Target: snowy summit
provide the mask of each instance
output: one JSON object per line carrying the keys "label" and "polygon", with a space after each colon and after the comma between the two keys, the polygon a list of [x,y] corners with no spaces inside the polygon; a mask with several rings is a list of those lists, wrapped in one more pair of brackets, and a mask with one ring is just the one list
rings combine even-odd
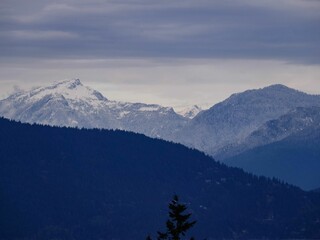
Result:
{"label": "snowy summit", "polygon": [[59,82],[53,84],[45,87],[41,87],[28,91],[22,91],[14,94],[5,99],[0,101],[0,115],[7,118],[30,123],[36,123],[57,126],[66,126],[92,128],[117,129],[121,129],[145,134],[152,137],[163,137],[169,135],[185,124],[186,119],[174,112],[173,108],[151,104],[120,102],[109,100],[97,91],[83,85],[79,79],[72,79]]}

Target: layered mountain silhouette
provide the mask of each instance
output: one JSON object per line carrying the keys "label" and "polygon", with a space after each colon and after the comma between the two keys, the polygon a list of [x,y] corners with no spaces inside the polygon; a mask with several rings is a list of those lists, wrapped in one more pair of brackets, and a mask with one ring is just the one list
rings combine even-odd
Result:
{"label": "layered mountain silhouette", "polygon": [[319,172],[320,166],[320,126],[318,123],[317,126],[311,126],[303,129],[291,134],[283,139],[272,143],[250,149],[232,157],[227,158],[224,162],[229,165],[240,167],[249,172],[261,175],[278,178],[296,185],[304,189],[311,190],[317,188],[320,184],[320,176]]}
{"label": "layered mountain silhouette", "polygon": [[167,205],[173,194],[177,193],[187,205],[197,223],[192,232],[198,239],[247,238],[320,238],[320,194],[315,192],[305,192],[296,187],[273,180],[248,174],[239,169],[227,167],[198,151],[189,149],[182,145],[151,138],[138,134],[114,130],[63,128],[24,124],[0,118],[0,213],[0,239],[144,239],[148,233],[159,231],[167,217]]}
{"label": "layered mountain silhouette", "polygon": [[[200,150],[220,161],[224,161],[229,164],[240,166],[247,170],[257,174],[264,174],[278,178],[308,189],[318,183],[307,171],[299,171],[302,165],[306,165],[306,169],[311,168],[316,172],[320,170],[317,165],[308,165],[312,161],[308,156],[313,156],[312,162],[320,162],[316,148],[302,147],[306,143],[305,139],[298,140],[301,147],[297,148],[289,142],[286,143],[287,149],[301,149],[298,155],[305,155],[306,161],[299,157],[300,164],[290,162],[289,154],[280,154],[281,158],[277,160],[277,165],[270,164],[270,168],[265,173],[262,169],[266,169],[262,162],[268,162],[267,156],[255,155],[255,149],[284,140],[292,135],[296,135],[295,139],[299,138],[299,131],[312,127],[316,133],[320,122],[319,114],[320,100],[320,95],[311,95],[280,85],[274,85],[260,89],[250,90],[240,93],[234,94],[224,101],[215,105],[206,111],[196,107],[180,113],[185,116],[178,115],[172,108],[140,103],[128,103],[109,100],[100,93],[85,86],[77,79],[54,83],[47,87],[40,87],[32,90],[16,93],[0,101],[0,116],[24,122],[44,124],[55,126],[63,126],[110,129],[120,129],[144,134],[151,137],[163,139],[183,144],[189,147]],[[240,160],[247,150],[251,152],[251,158],[258,160],[249,168]],[[288,164],[292,170],[289,179],[285,174]],[[235,157],[243,153],[238,159],[236,163]],[[305,179],[311,179],[307,185]],[[265,160],[259,160],[262,156]],[[272,170],[276,165],[277,169]]]}
{"label": "layered mountain silhouette", "polygon": [[258,146],[262,146],[271,143],[279,141],[289,136],[297,134],[302,131],[306,129],[313,129],[314,133],[316,133],[319,131],[320,121],[320,107],[299,107],[283,115],[276,119],[268,121],[261,126],[256,130],[251,133],[245,139],[238,143],[227,145],[222,149],[216,153],[216,157],[223,159],[236,155],[240,153]]}

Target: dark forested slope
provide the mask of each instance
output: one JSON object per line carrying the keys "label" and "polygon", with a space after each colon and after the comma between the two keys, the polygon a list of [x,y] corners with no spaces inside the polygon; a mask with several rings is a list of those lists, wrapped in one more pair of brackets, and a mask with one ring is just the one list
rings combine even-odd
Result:
{"label": "dark forested slope", "polygon": [[187,205],[197,223],[192,232],[198,238],[260,238],[264,237],[275,238],[320,238],[320,198],[318,193],[302,191],[298,188],[272,180],[247,174],[240,170],[222,165],[198,151],[189,149],[181,145],[148,138],[142,135],[118,131],[69,129],[23,124],[0,119],[0,239],[140,239],[144,239],[147,234],[161,230],[167,214],[167,204],[175,192]]}
{"label": "dark forested slope", "polygon": [[294,134],[280,141],[257,147],[246,151],[240,154],[224,160],[225,163],[231,166],[240,167],[255,174],[278,178],[307,190],[311,190],[320,186],[320,126],[312,126]]}

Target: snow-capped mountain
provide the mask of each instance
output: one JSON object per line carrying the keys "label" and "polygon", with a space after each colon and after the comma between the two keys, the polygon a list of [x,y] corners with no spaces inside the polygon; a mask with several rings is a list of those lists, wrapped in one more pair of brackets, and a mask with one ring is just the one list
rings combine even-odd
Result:
{"label": "snow-capped mountain", "polygon": [[196,105],[192,105],[194,106],[184,108],[177,111],[177,113],[186,118],[192,119],[193,118],[199,113],[203,110],[202,108]]}
{"label": "snow-capped mountain", "polygon": [[269,120],[276,119],[290,111],[298,107],[320,106],[320,95],[310,95],[287,87],[282,85],[273,85],[262,89],[244,91],[246,92],[231,95],[228,99],[215,105],[209,109],[201,112],[184,126],[176,135],[174,141],[182,143],[186,145],[203,151],[213,156],[221,149],[228,145],[242,142],[248,136]]}
{"label": "snow-capped mountain", "polygon": [[[111,101],[98,92],[88,87],[82,85],[79,79],[59,82],[46,87],[39,87],[30,91],[24,91],[16,93],[0,101],[0,116],[24,122],[45,124],[49,125],[94,128],[119,129],[131,131],[180,143],[201,150],[210,155],[221,157],[228,151],[236,153],[243,148],[266,141],[263,137],[271,134],[270,129],[263,126],[269,126],[271,120],[275,120],[298,107],[320,106],[320,96],[307,94],[281,85],[275,85],[260,89],[246,91],[242,93],[234,94],[224,101],[215,105],[209,109],[201,111],[199,107],[195,107],[190,111],[185,112],[187,117],[177,114],[172,108],[140,103],[132,103]],[[284,137],[287,132],[281,128],[273,130],[275,136]],[[293,113],[286,118],[298,118]],[[254,138],[257,134],[262,136],[260,140]],[[200,111],[193,119],[189,118],[198,111]],[[284,121],[284,127],[289,124]]]}
{"label": "snow-capped mountain", "polygon": [[252,132],[249,136],[245,138],[242,142],[226,146],[218,151],[215,155],[217,159],[221,160],[241,153],[248,150],[256,147],[266,145],[275,142],[279,141],[293,135],[298,135],[298,133],[303,131],[306,129],[314,129],[314,131],[319,131],[320,127],[320,107],[299,107],[276,119],[268,121],[256,130]]}
{"label": "snow-capped mountain", "polygon": [[39,87],[30,91],[24,91],[16,93],[3,100],[0,101],[0,115],[7,118],[21,121],[22,122],[46,124],[47,125],[93,128],[120,129],[142,133],[152,137],[168,137],[188,121],[183,117],[175,113],[172,108],[140,103],[130,103],[113,101],[109,100],[100,93],[88,87],[82,85],[79,79],[74,79],[56,83],[46,87]]}

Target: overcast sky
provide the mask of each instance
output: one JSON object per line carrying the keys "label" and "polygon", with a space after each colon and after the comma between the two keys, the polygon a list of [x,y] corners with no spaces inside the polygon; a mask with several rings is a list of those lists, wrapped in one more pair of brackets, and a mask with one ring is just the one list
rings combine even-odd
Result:
{"label": "overcast sky", "polygon": [[236,92],[251,88],[257,88],[277,83],[281,83],[294,88],[311,93],[320,93],[320,1],[316,0],[124,0],[65,0],[61,1],[35,0],[0,0],[0,98],[6,97],[11,92],[19,88],[28,88],[70,78],[79,78],[83,83],[101,92],[109,99],[138,102],[157,103],[168,106],[179,106],[195,104],[210,106]]}

